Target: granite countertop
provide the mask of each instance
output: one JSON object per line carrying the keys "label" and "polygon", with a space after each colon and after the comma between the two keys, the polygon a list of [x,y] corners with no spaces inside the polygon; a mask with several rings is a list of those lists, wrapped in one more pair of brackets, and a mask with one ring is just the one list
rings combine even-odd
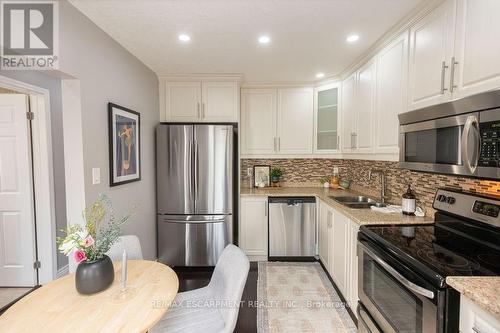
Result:
{"label": "granite countertop", "polygon": [[332,207],[345,215],[359,225],[372,224],[410,224],[433,223],[433,219],[428,217],[424,217],[406,216],[402,214],[390,214],[382,213],[369,209],[355,209],[349,208],[337,202],[330,197],[353,195],[365,195],[362,193],[350,190],[334,189],[315,187],[269,187],[265,188],[242,188],[240,192],[242,197],[249,196],[316,196]]}
{"label": "granite countertop", "polygon": [[446,283],[461,293],[461,294],[470,299],[483,308],[491,313],[495,316],[500,318],[500,276],[450,276],[446,278]]}

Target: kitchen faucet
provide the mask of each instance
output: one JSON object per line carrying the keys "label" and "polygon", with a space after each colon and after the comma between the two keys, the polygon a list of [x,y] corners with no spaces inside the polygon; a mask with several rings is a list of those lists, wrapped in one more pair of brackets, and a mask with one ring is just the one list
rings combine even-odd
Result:
{"label": "kitchen faucet", "polygon": [[385,191],[386,187],[386,181],[385,174],[384,170],[374,169],[375,170],[370,170],[368,174],[368,180],[370,181],[372,178],[372,174],[379,174],[380,176],[380,187],[381,185],[380,194],[380,203],[384,205],[382,206],[385,206],[385,199],[386,195]]}

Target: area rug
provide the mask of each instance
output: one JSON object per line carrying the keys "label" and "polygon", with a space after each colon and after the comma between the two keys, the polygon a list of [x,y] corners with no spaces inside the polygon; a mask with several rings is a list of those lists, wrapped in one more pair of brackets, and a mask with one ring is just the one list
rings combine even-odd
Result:
{"label": "area rug", "polygon": [[357,332],[357,328],[350,317],[345,307],[319,263],[262,262],[261,262],[258,267],[258,284],[257,297],[258,301],[257,316],[258,333],[319,332],[325,332],[352,333]]}

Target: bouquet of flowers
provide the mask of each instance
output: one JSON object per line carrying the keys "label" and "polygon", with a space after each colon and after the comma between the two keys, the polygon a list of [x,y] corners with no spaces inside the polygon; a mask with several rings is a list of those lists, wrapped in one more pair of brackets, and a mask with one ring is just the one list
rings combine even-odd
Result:
{"label": "bouquet of flowers", "polygon": [[131,213],[128,213],[121,218],[117,220],[114,215],[112,205],[110,199],[105,195],[101,194],[96,202],[87,207],[83,212],[84,225],[73,225],[62,231],[66,234],[66,237],[57,237],[57,243],[59,247],[59,251],[67,256],[73,254],[74,258],[77,263],[84,261],[92,261],[100,259],[108,252],[111,247],[119,238],[121,226],[129,220]]}

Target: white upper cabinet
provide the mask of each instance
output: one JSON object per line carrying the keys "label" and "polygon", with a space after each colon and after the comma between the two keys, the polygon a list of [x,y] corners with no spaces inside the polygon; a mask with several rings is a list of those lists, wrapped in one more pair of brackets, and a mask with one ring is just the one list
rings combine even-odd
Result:
{"label": "white upper cabinet", "polygon": [[355,98],[356,78],[356,74],[354,73],[342,82],[341,100],[342,106],[341,118],[342,122],[341,143],[342,152],[347,153],[352,152],[355,147],[354,137],[355,133]]}
{"label": "white upper cabinet", "polygon": [[238,120],[238,105],[239,101],[238,86],[237,82],[224,82],[202,81],[202,109],[201,116],[203,121],[220,122],[233,122]]}
{"label": "white upper cabinet", "polygon": [[451,98],[448,85],[450,74],[450,62],[453,55],[456,5],[454,0],[448,0],[441,5],[428,15],[415,24],[410,30],[409,82],[409,101],[408,108],[412,110],[444,102]]}
{"label": "white upper cabinet", "polygon": [[242,106],[241,123],[242,127],[241,156],[257,156],[272,157],[286,155],[299,156],[312,154],[313,146],[313,88],[259,89],[248,88],[242,90]]}
{"label": "white upper cabinet", "polygon": [[239,108],[239,94],[238,83],[235,81],[185,80],[176,81],[164,79],[160,79],[160,120],[168,122],[238,122]]}
{"label": "white upper cabinet", "polygon": [[274,154],[276,150],[276,114],[277,110],[276,97],[276,89],[242,89],[241,94],[241,151],[241,155],[270,154]]}
{"label": "white upper cabinet", "polygon": [[462,97],[494,89],[500,88],[500,44],[499,40],[500,32],[500,1],[496,0],[460,0],[458,4],[457,27],[454,56],[457,63],[455,66],[456,70],[454,81],[456,97]]}
{"label": "white upper cabinet", "polygon": [[277,129],[277,148],[278,154],[290,155],[291,154],[312,154],[313,122],[313,88],[291,88],[289,89],[278,89],[278,96]]}
{"label": "white upper cabinet", "polygon": [[407,90],[408,40],[408,33],[405,33],[392,42],[380,52],[377,58],[376,91],[374,117],[374,152],[384,154],[393,154],[397,157],[398,152],[399,126],[398,114],[406,111]]}
{"label": "white upper cabinet", "polygon": [[358,76],[355,102],[356,126],[354,141],[355,148],[357,153],[368,153],[372,152],[373,142],[373,114],[374,104],[375,82],[376,66],[375,62],[369,62],[358,71]]}
{"label": "white upper cabinet", "polygon": [[165,86],[165,119],[161,120],[179,122],[186,122],[199,121],[201,117],[201,82],[198,81],[194,82],[167,82]]}
{"label": "white upper cabinet", "polygon": [[333,83],[315,89],[314,102],[314,152],[318,154],[330,153],[339,153],[340,149],[339,142],[340,142],[339,111],[339,97],[340,83]]}

